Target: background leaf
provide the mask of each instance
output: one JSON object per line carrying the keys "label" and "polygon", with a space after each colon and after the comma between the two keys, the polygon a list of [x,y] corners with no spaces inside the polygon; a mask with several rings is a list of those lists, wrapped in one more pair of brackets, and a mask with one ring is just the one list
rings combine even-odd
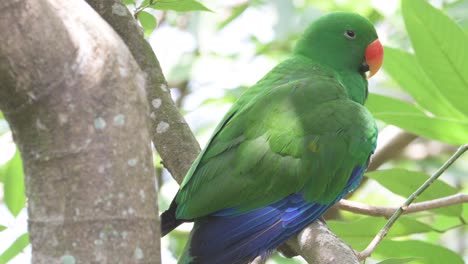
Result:
{"label": "background leaf", "polygon": [[[366,173],[366,176],[377,181],[380,184],[394,193],[404,197],[408,197],[430,177],[424,173],[402,169],[389,169],[387,170],[382,170]],[[455,194],[458,192],[455,188],[440,180],[436,180],[430,187],[417,198],[415,202],[419,202],[443,197]],[[462,204],[447,207],[429,210],[432,212],[449,216],[460,216],[462,212]]]}
{"label": "background leaf", "polygon": [[401,88],[408,92],[411,96],[420,106],[434,114],[441,117],[447,117],[465,119],[467,118],[454,107],[446,97],[445,92],[435,85],[422,69],[414,55],[399,49],[385,47],[385,51],[384,70],[396,81],[397,81]]}
{"label": "background leaf", "polygon": [[432,244],[422,241],[413,240],[399,241],[387,240],[383,240],[376,250],[374,254],[386,257],[418,257],[411,263],[426,264],[440,264],[444,263],[457,264],[464,264],[463,259],[459,255],[452,251],[444,247]]}
{"label": "background leaf", "polygon": [[8,166],[4,178],[4,200],[10,212],[16,217],[20,211],[24,208],[26,200],[25,194],[24,179],[24,175],[22,162],[20,154],[18,150],[17,150],[14,157],[8,162]]}
{"label": "background leaf", "polygon": [[222,29],[223,28],[228,24],[234,20],[238,17],[248,8],[250,3],[248,1],[244,3],[242,3],[240,4],[231,8],[231,14],[228,18],[221,22],[218,26],[218,30]]}
{"label": "background leaf", "polygon": [[12,243],[10,247],[3,252],[0,256],[0,264],[4,264],[7,263],[16,256],[24,250],[29,244],[29,237],[28,233],[25,233],[19,237]]}
{"label": "background leaf", "polygon": [[[327,221],[327,224],[334,233],[357,250],[361,250],[364,249],[386,223],[388,219],[377,217],[364,217],[355,221],[349,222],[331,220]],[[412,234],[429,232],[434,230],[431,227],[412,218],[405,216],[403,216],[396,222],[387,235],[388,238],[395,237],[406,236]]]}
{"label": "background leaf", "polygon": [[144,30],[145,37],[147,37],[153,32],[157,25],[157,22],[155,17],[151,14],[145,11],[142,11],[138,13],[138,19],[142,26]]}
{"label": "background leaf", "polygon": [[437,117],[429,117],[414,105],[401,100],[385,96],[373,94],[370,93],[366,106],[375,118],[396,126],[408,131],[427,138],[441,141],[453,144],[463,144],[468,142],[468,120],[463,120],[451,118]]}
{"label": "background leaf", "polygon": [[400,264],[411,263],[415,260],[421,259],[420,258],[416,258],[412,257],[410,258],[395,258],[387,259],[383,261],[376,263],[379,264]]}
{"label": "background leaf", "polygon": [[468,105],[466,102],[466,98],[468,87],[468,52],[466,48],[468,45],[468,38],[465,32],[443,12],[433,7],[424,0],[404,0],[402,3],[402,11],[406,27],[412,43],[417,58],[422,68],[437,86],[442,88],[445,95],[454,106],[468,117]]}
{"label": "background leaf", "polygon": [[386,96],[370,93],[366,102],[366,106],[373,114],[388,113],[408,113],[421,115],[425,116],[424,112],[420,109],[414,105],[402,100]]}
{"label": "background leaf", "polygon": [[0,232],[6,229],[6,227],[2,225],[0,225]]}
{"label": "background leaf", "polygon": [[157,1],[155,0],[153,4],[149,6],[154,9],[163,10],[171,10],[180,12],[197,11],[208,11],[212,11],[199,2],[194,0],[161,0]]}

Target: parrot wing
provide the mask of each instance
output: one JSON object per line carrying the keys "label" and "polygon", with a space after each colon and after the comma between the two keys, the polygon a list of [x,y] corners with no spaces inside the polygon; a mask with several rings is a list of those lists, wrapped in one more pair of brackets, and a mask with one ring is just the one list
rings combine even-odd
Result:
{"label": "parrot wing", "polygon": [[223,215],[240,213],[275,203],[292,194],[301,193],[305,201],[327,205],[334,202],[356,186],[364,171],[370,156],[375,148],[377,133],[374,120],[366,108],[348,98],[342,85],[335,79],[325,76],[315,76],[300,79],[270,87],[253,86],[244,94],[228,113],[215,131],[210,141],[191,167],[175,199],[177,206],[176,215],[178,219],[191,219],[208,215],[221,211]]}

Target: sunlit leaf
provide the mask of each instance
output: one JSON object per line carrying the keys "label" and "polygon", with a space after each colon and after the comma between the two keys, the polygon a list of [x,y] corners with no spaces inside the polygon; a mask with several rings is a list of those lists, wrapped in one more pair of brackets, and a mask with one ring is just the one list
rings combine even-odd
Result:
{"label": "sunlit leaf", "polygon": [[[366,173],[366,176],[377,181],[380,184],[394,193],[404,197],[408,197],[422,185],[429,177],[429,176],[424,173],[402,169],[390,169],[386,170],[382,170]],[[441,180],[436,180],[430,187],[417,198],[415,202],[431,200],[455,194],[458,193],[456,189]],[[460,216],[462,212],[462,204],[435,209],[431,209],[432,212],[449,216]]]}
{"label": "sunlit leaf", "polygon": [[8,167],[8,163],[8,162],[1,165],[0,166],[0,182],[3,183],[5,178],[6,172]]}
{"label": "sunlit leaf", "polygon": [[179,256],[181,255],[185,246],[186,241],[188,237],[188,233],[186,232],[181,231],[177,230],[172,231],[174,232],[169,233],[168,237],[169,239],[169,249],[175,254],[173,255]]}
{"label": "sunlit leaf", "polygon": [[453,144],[463,144],[468,142],[468,120],[462,120],[453,118],[433,117],[428,116],[414,105],[398,99],[374,94],[370,94],[366,106],[375,118],[396,126],[415,134],[431,139]]}
{"label": "sunlit leaf", "polygon": [[384,113],[409,113],[421,115],[425,116],[424,112],[420,109],[414,105],[402,100],[386,96],[370,93],[366,102],[366,106],[371,112],[375,114]]}
{"label": "sunlit leaf", "polygon": [[439,230],[442,232],[453,228],[459,226],[463,223],[458,215],[456,216],[451,216],[441,215],[441,214],[434,218],[435,219],[431,222],[431,226],[435,229]]}
{"label": "sunlit leaf", "polygon": [[0,232],[6,229],[6,227],[2,225],[0,225]]}
{"label": "sunlit leaf", "polygon": [[[347,222],[332,220],[327,221],[327,224],[334,233],[357,250],[363,250],[379,231],[386,223],[388,219],[377,217],[365,217],[352,222]],[[429,232],[434,230],[430,226],[409,217],[403,216],[396,222],[387,235],[387,237],[393,237],[406,236],[412,234]]]}
{"label": "sunlit leaf", "polygon": [[413,263],[413,261],[418,260],[422,259],[421,258],[417,258],[412,257],[408,258],[395,258],[387,259],[377,263],[375,264],[398,264]]}
{"label": "sunlit leaf", "polygon": [[417,60],[414,55],[402,50],[386,47],[385,48],[384,70],[400,85],[400,87],[410,94],[415,101],[423,108],[438,116],[445,117],[452,117],[463,119],[467,118],[455,108],[453,106],[446,98],[445,87],[441,90],[436,86],[421,68]]}
{"label": "sunlit leaf", "polygon": [[151,14],[145,11],[142,11],[138,13],[138,19],[142,26],[143,27],[145,36],[147,37],[153,32],[157,25],[157,22],[155,17]]}
{"label": "sunlit leaf", "polygon": [[212,11],[199,2],[194,0],[154,0],[152,5],[148,6],[154,9],[163,10],[171,10],[180,12],[197,11]]}
{"label": "sunlit leaf", "polygon": [[380,245],[376,248],[375,255],[394,258],[397,257],[401,258],[410,257],[414,257],[419,259],[413,260],[412,264],[439,264],[443,263],[458,264],[463,264],[464,262],[461,256],[446,248],[441,246],[432,244],[422,241],[411,240],[401,241],[393,241],[388,239],[382,241]]}
{"label": "sunlit leaf", "polygon": [[468,105],[466,102],[466,98],[468,87],[468,51],[466,48],[468,45],[468,36],[460,27],[445,14],[441,11],[431,6],[427,1],[421,0],[404,0],[402,3],[402,11],[406,27],[412,43],[417,58],[421,67],[426,73],[429,78],[439,87],[449,101],[461,112],[468,116]]}
{"label": "sunlit leaf", "polygon": [[223,28],[237,18],[248,8],[250,3],[248,1],[240,4],[231,8],[231,14],[228,18],[223,21],[218,25],[218,29],[222,29]]}
{"label": "sunlit leaf", "polygon": [[10,212],[15,216],[24,208],[26,200],[25,193],[24,180],[24,176],[22,162],[20,154],[18,150],[17,150],[13,159],[8,162],[8,166],[6,172],[4,176],[4,200]]}
{"label": "sunlit leaf", "polygon": [[28,233],[25,233],[19,237],[11,244],[9,248],[4,251],[0,256],[0,263],[7,263],[12,259],[15,257],[25,249],[29,244],[29,237]]}
{"label": "sunlit leaf", "polygon": [[123,4],[128,5],[134,5],[135,4],[135,0],[122,0]]}

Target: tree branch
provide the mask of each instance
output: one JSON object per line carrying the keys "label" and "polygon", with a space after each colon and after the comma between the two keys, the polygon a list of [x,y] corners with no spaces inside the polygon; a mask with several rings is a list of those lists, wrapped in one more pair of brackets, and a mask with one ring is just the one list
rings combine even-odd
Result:
{"label": "tree branch", "polygon": [[148,42],[144,39],[143,32],[128,9],[119,0],[86,0],[115,30],[126,44],[139,66],[145,72],[147,99],[150,106],[151,130],[153,144],[163,160],[164,165],[169,171],[179,184],[182,182],[183,178],[200,151],[200,147],[195,137],[187,124],[172,100],[168,86],[157,58]]}
{"label": "tree branch", "polygon": [[370,243],[367,248],[362,251],[359,255],[359,259],[365,259],[370,256],[377,246],[383,239],[393,225],[402,214],[403,212],[407,210],[410,204],[422,193],[446,170],[468,149],[468,145],[462,145],[456,152],[425,182],[408,198],[402,206],[400,206],[390,218],[386,225],[384,226]]}
{"label": "tree branch", "polygon": [[[398,207],[386,206],[374,206],[362,203],[346,200],[344,199],[335,205],[337,208],[355,213],[372,216],[390,218],[394,214]],[[413,204],[407,207],[403,212],[403,214],[415,213],[432,209],[440,208],[462,203],[468,202],[468,194],[459,193],[454,195]]]}
{"label": "tree branch", "polygon": [[28,226],[32,248],[32,263],[159,263],[159,230],[155,181],[146,114],[149,108],[146,99],[143,74],[126,47],[119,37],[100,16],[83,1],[39,0],[30,1],[8,0],[0,2],[0,97],[0,107],[10,125],[14,139],[21,153],[25,172],[26,193],[28,198]]}
{"label": "tree branch", "polygon": [[[287,245],[293,252],[297,253],[305,259],[308,263],[333,264],[358,264],[359,261],[353,249],[341,240],[329,230],[325,223],[319,220],[320,221],[316,221],[288,240]],[[288,256],[291,257],[297,255],[295,254]]]}

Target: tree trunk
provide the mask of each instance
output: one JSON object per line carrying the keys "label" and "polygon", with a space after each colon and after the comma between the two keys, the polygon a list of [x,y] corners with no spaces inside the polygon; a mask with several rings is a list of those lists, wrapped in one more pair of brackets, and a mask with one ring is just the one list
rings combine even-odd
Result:
{"label": "tree trunk", "polygon": [[150,147],[149,118],[144,76],[126,46],[112,28],[84,1],[76,0],[63,1],[57,0],[9,0],[0,2],[0,97],[0,107],[11,127],[15,141],[21,152],[25,171],[28,205],[30,238],[34,263],[160,263],[159,248],[159,224],[154,172]]}

